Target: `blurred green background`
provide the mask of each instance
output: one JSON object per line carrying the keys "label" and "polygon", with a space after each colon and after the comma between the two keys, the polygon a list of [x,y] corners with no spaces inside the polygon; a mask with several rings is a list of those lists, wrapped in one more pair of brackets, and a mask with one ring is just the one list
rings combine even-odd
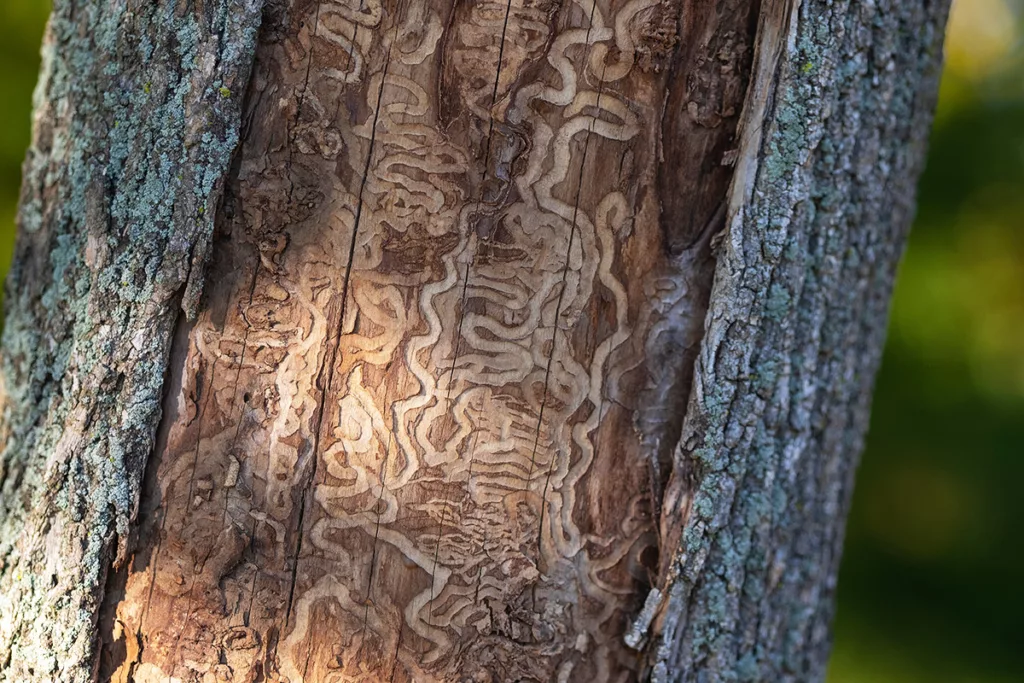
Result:
{"label": "blurred green background", "polygon": [[[1024,375],[1024,6],[1024,0],[955,0],[947,43],[947,63],[927,170],[921,183],[919,215],[898,282],[887,350],[875,401],[873,423],[857,486],[840,583],[836,646],[828,683],[979,683],[1024,681],[1024,545],[1021,526],[1024,522]],[[0,274],[5,274],[12,249],[21,160],[29,138],[31,96],[38,66],[38,49],[49,0],[1,0],[0,29]]]}

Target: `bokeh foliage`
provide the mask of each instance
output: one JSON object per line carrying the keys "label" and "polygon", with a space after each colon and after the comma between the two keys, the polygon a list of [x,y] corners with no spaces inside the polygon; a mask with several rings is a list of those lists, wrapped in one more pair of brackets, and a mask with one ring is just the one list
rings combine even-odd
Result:
{"label": "bokeh foliage", "polygon": [[[1019,528],[1024,522],[1024,458],[1020,457],[1024,440],[1024,59],[1021,0],[956,0],[947,45],[947,65],[927,170],[921,184],[919,215],[897,285],[889,343],[878,384],[872,428],[857,485],[841,577],[836,649],[828,683],[998,683],[1024,680],[1024,631],[1017,623],[1024,610],[1024,549]],[[38,49],[49,0],[0,0],[0,274],[5,273],[11,253],[21,162],[29,137],[31,98],[39,63]]]}
{"label": "bokeh foliage", "polygon": [[985,683],[1024,681],[1024,632],[1018,621],[1024,610],[1024,491],[1024,296],[1024,37],[1021,0],[955,0],[946,43],[947,61],[927,167],[919,189],[919,211],[897,285],[885,358],[878,382],[867,449],[858,477],[839,586],[839,615],[830,683]]}
{"label": "bokeh foliage", "polygon": [[31,101],[39,65],[39,49],[42,33],[50,6],[50,0],[0,0],[0,275],[6,275],[14,243],[14,220],[21,176],[21,164],[29,141]]}

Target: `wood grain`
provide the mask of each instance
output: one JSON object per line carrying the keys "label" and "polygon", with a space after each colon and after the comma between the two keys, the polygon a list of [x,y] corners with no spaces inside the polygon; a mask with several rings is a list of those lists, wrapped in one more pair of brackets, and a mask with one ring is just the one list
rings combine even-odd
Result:
{"label": "wood grain", "polygon": [[[113,611],[105,667],[115,681],[634,681],[643,661],[622,639],[660,568],[656,514],[681,418],[710,282],[708,238],[721,226],[735,126],[750,60],[753,7],[743,3],[581,2],[294,1],[266,9],[236,175],[219,217],[205,302],[197,321],[179,328],[159,448],[149,465],[138,548]],[[701,169],[669,204],[663,200],[676,184],[657,170],[668,153],[672,169]]]}

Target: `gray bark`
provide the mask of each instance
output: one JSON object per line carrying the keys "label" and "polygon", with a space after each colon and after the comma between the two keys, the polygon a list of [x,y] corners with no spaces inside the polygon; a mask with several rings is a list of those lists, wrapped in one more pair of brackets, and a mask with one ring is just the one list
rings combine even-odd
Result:
{"label": "gray bark", "polygon": [[[844,522],[867,423],[894,276],[909,226],[936,95],[947,2],[932,0],[865,3],[771,0],[761,3],[752,75],[740,121],[739,149],[722,232],[711,241],[718,261],[681,433],[659,515],[662,567],[622,637],[644,653],[641,675],[655,681],[816,681],[824,679]],[[242,102],[256,50],[262,7],[260,0],[209,0],[197,3],[87,4],[57,1],[45,44],[32,147],[26,162],[18,244],[7,290],[3,352],[3,451],[0,468],[0,681],[88,681],[97,677],[101,604],[121,599],[107,588],[108,578],[130,560],[146,460],[155,452],[176,324],[197,314],[218,206],[240,136]]]}
{"label": "gray bark", "polygon": [[756,118],[740,157],[751,165],[736,174],[729,227],[719,259],[703,340],[662,523],[690,510],[670,576],[654,667],[654,680],[822,681],[828,659],[837,572],[856,465],[868,425],[872,387],[881,356],[895,272],[914,213],[915,186],[923,164],[937,89],[947,5],[941,2],[841,3],[806,1],[801,3],[766,3],[762,20],[775,14],[777,37],[759,43],[762,53],[747,113]]}
{"label": "gray bark", "polygon": [[257,0],[227,0],[186,7],[184,3],[100,3],[56,2],[43,47],[43,64],[35,101],[33,144],[26,158],[16,253],[5,291],[3,452],[0,470],[0,681],[73,681],[90,679],[96,652],[96,627],[105,579],[112,567],[124,563],[146,460],[153,447],[172,332],[182,308],[194,313],[224,178],[238,139],[241,98],[247,83],[261,11]]}

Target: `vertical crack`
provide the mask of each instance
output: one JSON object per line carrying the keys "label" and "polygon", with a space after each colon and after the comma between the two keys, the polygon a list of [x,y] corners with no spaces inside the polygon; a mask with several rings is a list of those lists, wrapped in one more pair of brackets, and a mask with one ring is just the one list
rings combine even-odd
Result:
{"label": "vertical crack", "polygon": [[[363,207],[365,189],[372,162],[376,139],[376,134],[390,59],[390,46],[385,60],[374,113],[368,152],[359,188],[352,235],[349,246],[348,259],[343,280],[342,297],[336,335],[332,348],[320,370],[317,384],[323,387],[317,411],[316,428],[311,452],[312,458],[311,471],[307,485],[303,487],[300,501],[296,534],[296,545],[293,557],[285,616],[285,626],[289,625],[293,607],[295,586],[296,582],[304,528],[308,491],[315,481],[320,446],[326,413],[326,404],[329,399],[334,377],[334,372],[342,337],[352,270]],[[326,375],[325,381],[320,381]]]}
{"label": "vertical crack", "polygon": [[[392,427],[389,431],[388,440],[381,468],[380,479],[380,491],[375,504],[376,517],[373,540],[364,606],[363,618],[360,633],[361,638],[364,637],[368,622],[368,615],[377,561],[377,553],[381,523],[383,498],[386,487],[388,467],[393,442],[394,426],[394,418],[392,414]],[[384,402],[386,406],[390,386],[385,393]]]}
{"label": "vertical crack", "polygon": [[[494,116],[492,111],[497,100],[512,0],[507,0],[503,22],[495,74],[490,101],[488,127],[485,145],[484,169],[479,198],[476,203],[478,211],[483,204],[483,194],[489,174],[491,152],[493,141]],[[471,273],[479,252],[477,248],[466,265],[460,301],[459,317],[455,332],[455,347],[446,390],[446,403],[448,410],[446,414],[446,432],[454,417],[451,401],[454,384],[454,374],[462,348],[462,336],[465,319]],[[445,487],[441,516],[438,527],[437,538],[431,573],[431,595],[428,610],[428,624],[433,625],[436,572],[442,535],[443,535],[450,495],[453,482],[449,482]],[[469,479],[467,486],[471,484],[473,464],[479,432],[478,431],[470,448],[469,461]],[[490,240],[490,233],[483,239]]]}
{"label": "vertical crack", "polygon": [[[541,403],[538,413],[538,417],[530,463],[524,491],[529,491],[536,464],[536,457],[538,452],[544,414],[548,400],[551,370],[556,350],[560,319],[575,236],[577,229],[578,215],[587,155],[593,126],[592,121],[588,126],[584,140],[584,144],[574,203],[570,233],[552,328],[552,338],[545,370]],[[540,558],[544,518],[546,507],[546,497],[555,461],[555,454],[552,452],[543,490],[543,496],[540,502],[540,515],[537,553]],[[593,27],[593,19],[596,6],[596,1],[591,9],[586,37],[588,47],[586,54],[590,54],[590,34]],[[603,92],[605,65],[602,70],[602,76],[599,84],[595,108],[599,109],[601,96]]]}

